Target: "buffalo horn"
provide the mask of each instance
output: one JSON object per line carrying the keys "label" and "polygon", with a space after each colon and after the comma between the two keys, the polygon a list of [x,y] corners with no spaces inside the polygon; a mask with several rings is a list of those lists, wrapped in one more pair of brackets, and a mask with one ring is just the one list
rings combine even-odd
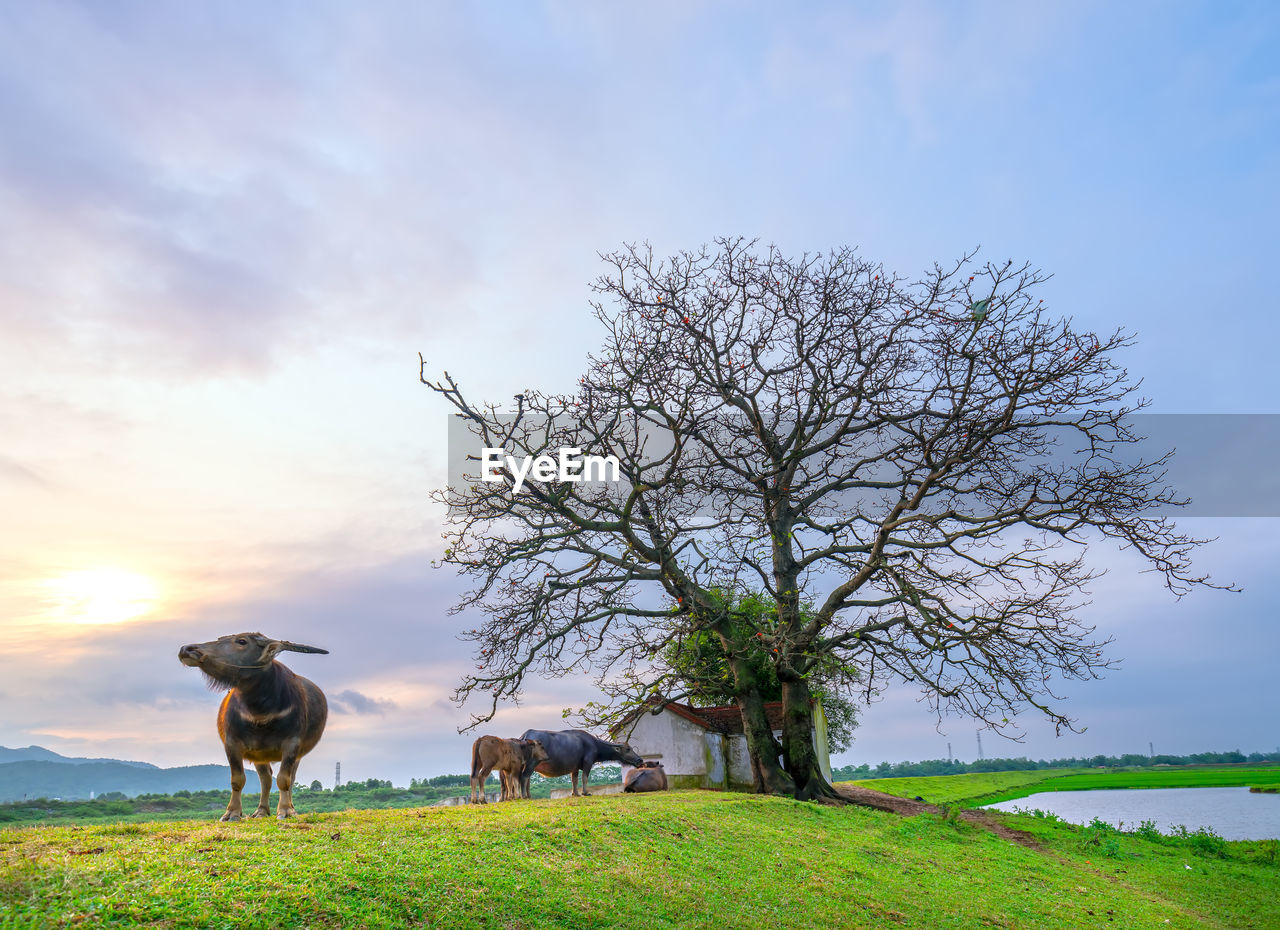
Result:
{"label": "buffalo horn", "polygon": [[282,650],[303,653],[328,654],[328,650],[312,646],[297,644],[286,641],[281,641]]}

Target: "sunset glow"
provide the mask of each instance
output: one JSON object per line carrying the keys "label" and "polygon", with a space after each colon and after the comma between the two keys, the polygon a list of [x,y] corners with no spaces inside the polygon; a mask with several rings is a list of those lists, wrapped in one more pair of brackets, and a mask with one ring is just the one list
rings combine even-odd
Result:
{"label": "sunset glow", "polygon": [[145,615],[154,608],[158,594],[156,586],[152,579],[138,573],[112,568],[100,568],[72,572],[50,579],[47,583],[49,590],[49,614],[60,622],[91,624],[115,624],[133,620]]}

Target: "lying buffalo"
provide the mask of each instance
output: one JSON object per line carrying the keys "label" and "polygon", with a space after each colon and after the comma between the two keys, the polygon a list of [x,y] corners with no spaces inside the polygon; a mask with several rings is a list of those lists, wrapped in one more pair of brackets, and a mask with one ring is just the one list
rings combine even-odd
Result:
{"label": "lying buffalo", "polygon": [[[533,768],[540,774],[550,777],[572,774],[573,796],[579,796],[578,773],[582,774],[582,795],[589,795],[587,784],[591,768],[598,762],[618,761],[635,766],[644,762],[627,744],[604,741],[582,730],[550,731],[530,729],[522,733],[522,738],[537,740],[545,748],[548,758]],[[521,788],[523,796],[527,797],[530,774],[522,776]]]}
{"label": "lying buffalo", "polygon": [[626,773],[624,777],[624,792],[635,793],[667,790],[668,784],[664,769],[661,763],[655,760],[646,760]]}
{"label": "lying buffalo", "polygon": [[473,744],[470,784],[471,788],[471,803],[486,803],[484,784],[490,773],[495,770],[499,772],[501,787],[500,800],[505,801],[520,797],[529,798],[527,785],[534,766],[548,758],[546,751],[538,740],[523,739],[515,740],[486,735],[478,738]]}

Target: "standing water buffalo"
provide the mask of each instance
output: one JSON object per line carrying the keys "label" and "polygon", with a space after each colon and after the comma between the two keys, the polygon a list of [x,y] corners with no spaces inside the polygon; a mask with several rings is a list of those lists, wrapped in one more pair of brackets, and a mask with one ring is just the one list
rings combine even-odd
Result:
{"label": "standing water buffalo", "polygon": [[470,803],[486,803],[484,784],[491,771],[498,770],[501,783],[500,801],[529,798],[527,781],[535,765],[546,760],[548,756],[541,743],[536,740],[522,739],[506,739],[484,734],[473,743],[470,783],[471,789]]}
{"label": "standing water buffalo", "polygon": [[[553,777],[568,774],[572,775],[573,796],[579,796],[578,773],[582,773],[582,795],[589,795],[587,784],[591,768],[597,762],[619,761],[636,767],[644,761],[627,744],[606,742],[582,730],[550,731],[529,729],[522,734],[522,739],[533,739],[539,741],[547,751],[547,760],[536,765],[533,770],[545,776]],[[527,796],[531,771],[522,777],[522,793]]]}
{"label": "standing water buffalo", "polygon": [[300,758],[317,745],[326,724],[327,702],[321,690],[312,682],[292,672],[274,659],[282,651],[326,654],[328,650],[271,639],[257,632],[225,636],[207,643],[184,645],[177,654],[182,664],[200,669],[212,689],[229,689],[218,711],[217,728],[230,765],[232,795],[221,821],[236,821],[242,818],[241,792],[246,780],[243,760],[253,762],[261,781],[260,801],[251,817],[270,816],[269,800],[272,772],[270,762],[281,762],[277,782],[280,793],[276,814],[280,820],[296,814],[290,797]]}
{"label": "standing water buffalo", "polygon": [[626,773],[624,777],[624,792],[635,793],[667,790],[668,784],[662,764],[655,760],[646,760]]}

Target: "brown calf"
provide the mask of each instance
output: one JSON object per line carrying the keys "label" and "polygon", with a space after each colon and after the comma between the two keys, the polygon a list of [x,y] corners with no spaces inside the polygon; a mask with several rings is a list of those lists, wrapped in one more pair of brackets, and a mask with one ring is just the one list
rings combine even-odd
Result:
{"label": "brown calf", "polygon": [[535,766],[547,759],[547,754],[539,740],[507,739],[489,735],[480,736],[473,744],[471,775],[471,803],[486,803],[484,784],[490,773],[495,770],[499,772],[501,787],[500,801],[512,800],[518,797],[529,798],[528,789],[522,790],[526,782],[526,773],[531,774]]}
{"label": "brown calf", "polygon": [[624,777],[624,792],[635,793],[667,790],[668,784],[662,764],[655,760],[647,760],[628,771]]}

